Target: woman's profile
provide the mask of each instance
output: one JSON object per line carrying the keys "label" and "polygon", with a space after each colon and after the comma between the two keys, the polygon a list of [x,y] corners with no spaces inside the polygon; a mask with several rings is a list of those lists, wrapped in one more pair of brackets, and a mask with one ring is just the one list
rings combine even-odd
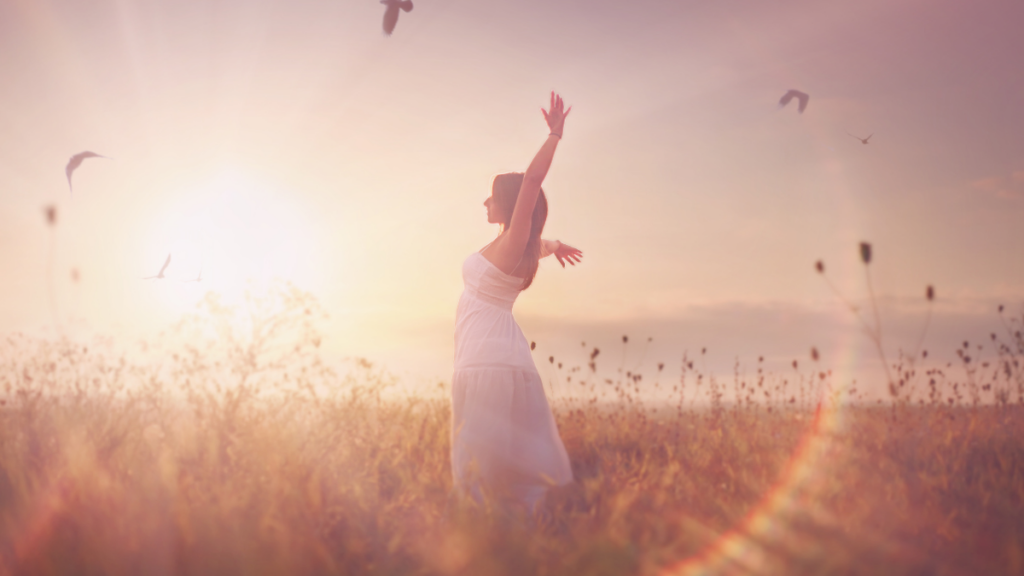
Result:
{"label": "woman's profile", "polygon": [[465,260],[462,271],[465,286],[456,313],[454,374],[452,384],[452,468],[456,490],[479,501],[485,497],[509,501],[534,509],[549,487],[567,484],[574,478],[527,341],[511,312],[518,294],[532,284],[541,258],[553,252],[562,264],[578,262],[583,254],[574,248],[540,238],[547,216],[547,202],[541,187],[563,133],[565,118],[571,109],[565,109],[561,97],[551,93],[550,111],[542,111],[551,132],[524,174],[500,174],[494,179],[491,195],[485,200],[489,222],[501,225],[498,238]]}

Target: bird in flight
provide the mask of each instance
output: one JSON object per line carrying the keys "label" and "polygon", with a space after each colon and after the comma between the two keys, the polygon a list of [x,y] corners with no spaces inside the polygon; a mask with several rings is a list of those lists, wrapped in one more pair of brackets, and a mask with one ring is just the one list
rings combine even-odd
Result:
{"label": "bird in flight", "polygon": [[380,3],[386,5],[386,9],[383,20],[383,28],[385,35],[390,36],[394,29],[398,19],[399,13],[399,8],[406,12],[410,12],[413,8],[413,4],[411,0],[380,0]]}
{"label": "bird in flight", "polygon": [[169,264],[171,260],[171,254],[169,253],[162,267],[157,275],[152,276],[143,278],[144,279],[161,279],[165,278],[164,273]]}
{"label": "bird in flight", "polygon": [[855,138],[860,141],[863,145],[867,145],[869,140],[873,135],[873,133],[867,137],[865,138],[861,138],[847,132],[848,135]]}
{"label": "bird in flight", "polygon": [[799,103],[798,110],[801,115],[805,110],[809,101],[809,95],[794,89],[791,89],[780,98],[779,103],[780,108],[786,106],[794,97],[798,99]]}
{"label": "bird in flight", "polygon": [[86,159],[95,157],[102,158],[106,158],[105,156],[89,151],[84,151],[71,157],[67,165],[65,170],[69,186],[69,192],[73,192],[71,179],[73,173],[81,164]]}

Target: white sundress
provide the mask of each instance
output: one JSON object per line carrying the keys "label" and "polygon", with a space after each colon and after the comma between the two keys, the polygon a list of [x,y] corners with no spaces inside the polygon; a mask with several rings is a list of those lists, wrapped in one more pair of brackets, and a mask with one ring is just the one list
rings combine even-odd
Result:
{"label": "white sundress", "polygon": [[494,491],[507,494],[533,510],[550,486],[572,482],[571,466],[553,417],[528,343],[512,314],[512,307],[521,290],[523,279],[503,273],[478,251],[463,262],[464,289],[458,305],[456,318],[454,374],[452,384],[452,469],[455,486],[479,500],[483,492]]}

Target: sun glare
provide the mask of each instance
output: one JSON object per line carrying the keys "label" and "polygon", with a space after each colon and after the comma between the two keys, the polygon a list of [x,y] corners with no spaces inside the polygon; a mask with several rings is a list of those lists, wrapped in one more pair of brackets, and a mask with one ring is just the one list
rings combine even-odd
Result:
{"label": "sun glare", "polygon": [[208,291],[218,292],[228,302],[239,300],[247,288],[263,286],[274,280],[283,280],[307,287],[315,283],[313,263],[316,249],[310,219],[293,197],[280,188],[266,184],[236,170],[226,169],[192,187],[182,190],[162,213],[162,218],[145,250],[145,277],[156,276],[169,254],[171,258],[162,278],[151,279],[163,302],[177,312],[189,309]]}

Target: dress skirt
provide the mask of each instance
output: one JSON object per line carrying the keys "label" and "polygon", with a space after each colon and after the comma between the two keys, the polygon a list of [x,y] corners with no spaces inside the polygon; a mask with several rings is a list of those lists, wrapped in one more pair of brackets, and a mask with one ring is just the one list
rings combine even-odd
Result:
{"label": "dress skirt", "polygon": [[488,497],[513,498],[532,510],[550,487],[572,482],[571,467],[528,345],[511,312],[512,305],[520,290],[521,279],[506,275],[477,253],[468,258],[462,269],[466,285],[457,311],[455,368],[452,389],[452,469],[455,486],[478,500]]}

